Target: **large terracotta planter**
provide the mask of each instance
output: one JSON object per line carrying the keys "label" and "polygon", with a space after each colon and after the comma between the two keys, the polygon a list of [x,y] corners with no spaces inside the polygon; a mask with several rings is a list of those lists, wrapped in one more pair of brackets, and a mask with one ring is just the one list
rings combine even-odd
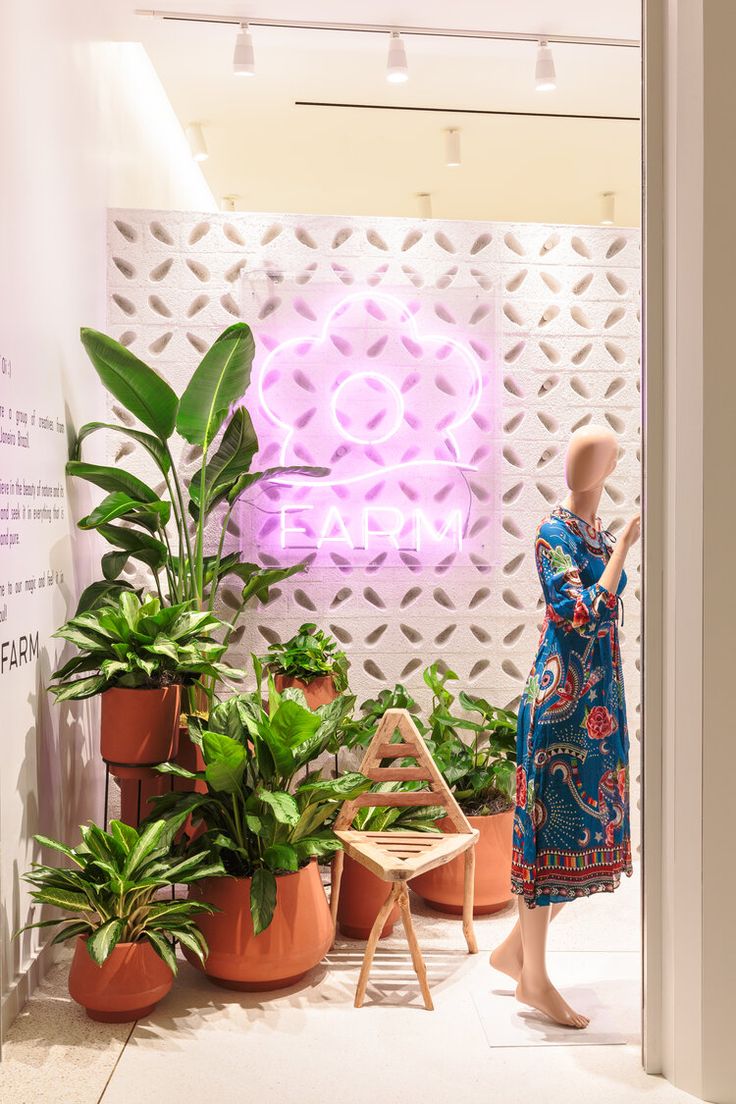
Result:
{"label": "large terracotta planter", "polygon": [[320,676],[307,682],[300,679],[282,674],[275,674],[274,679],[274,684],[279,693],[288,687],[293,687],[303,691],[308,707],[313,710],[334,700],[340,694],[336,691],[332,675]]}
{"label": "large terracotta planter", "polygon": [[[468,817],[470,824],[481,832],[476,847],[474,915],[487,915],[502,910],[512,898],[510,887],[514,809],[513,809],[489,816]],[[462,915],[464,874],[464,856],[460,855],[448,863],[411,880],[410,887],[430,905],[440,911],[456,915]],[[443,819],[437,823],[443,828],[450,828],[450,822]]]}
{"label": "large terracotta planter", "polygon": [[[364,940],[368,938],[376,917],[392,888],[391,883],[381,879],[345,854],[338,906],[338,924],[340,932],[349,938]],[[390,934],[398,918],[399,910],[397,905],[392,909],[380,934],[380,938],[385,938]]]}
{"label": "large terracotta planter", "polygon": [[[258,935],[254,935],[250,911],[250,878],[223,877],[204,879],[189,887],[190,898],[209,902],[221,911],[212,915],[198,916],[197,922],[210,947],[203,971],[214,982],[228,988],[250,991],[274,990],[292,985],[318,964],[332,945],[333,931],[329,908],[316,861],[310,863],[295,873],[277,876],[277,903],[271,925]],[[182,948],[191,965],[201,969],[201,964],[191,952]]]}
{"label": "large terracotta planter", "polygon": [[72,998],[85,1008],[88,1016],[95,1020],[114,1023],[134,1021],[149,1015],[172,987],[173,977],[171,970],[156,953],[148,941],[118,944],[102,966],[98,966],[89,955],[85,939],[81,937],[77,940],[69,976],[69,991]]}
{"label": "large terracotta planter", "polygon": [[100,749],[102,757],[118,777],[138,777],[139,768],[152,766],[173,759],[178,748],[181,686],[172,685],[161,689],[133,689],[115,688],[107,690],[101,697]]}

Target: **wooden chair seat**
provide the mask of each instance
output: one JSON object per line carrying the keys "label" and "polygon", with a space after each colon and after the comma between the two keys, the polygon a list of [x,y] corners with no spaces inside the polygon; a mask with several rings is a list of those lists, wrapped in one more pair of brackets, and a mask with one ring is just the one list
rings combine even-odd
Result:
{"label": "wooden chair seat", "polygon": [[[391,889],[376,918],[368,940],[355,998],[355,1007],[361,1007],[365,995],[371,965],[382,928],[392,908],[398,905],[415,969],[427,1010],[433,1008],[425,967],[413,926],[407,882],[411,878],[445,864],[460,854],[465,854],[463,929],[469,953],[477,953],[477,947],[473,927],[473,904],[475,845],[479,835],[462,812],[407,710],[393,709],[385,713],[365,754],[360,771],[375,783],[407,781],[426,783],[423,789],[369,791],[345,802],[336,820],[334,832],[344,847],[335,858],[331,902],[332,917],[336,932],[338,906],[344,854],[348,855],[381,879],[391,883]],[[356,813],[360,808],[381,807],[423,807],[440,807],[454,829],[453,833],[397,831],[360,831],[352,827]],[[412,760],[415,765],[397,764],[397,760]]]}
{"label": "wooden chair seat", "polygon": [[360,863],[380,878],[389,881],[406,881],[420,874],[444,864],[475,845],[480,832],[475,828],[471,835],[400,832],[362,832],[350,830],[336,830],[335,834],[340,840],[347,855]]}

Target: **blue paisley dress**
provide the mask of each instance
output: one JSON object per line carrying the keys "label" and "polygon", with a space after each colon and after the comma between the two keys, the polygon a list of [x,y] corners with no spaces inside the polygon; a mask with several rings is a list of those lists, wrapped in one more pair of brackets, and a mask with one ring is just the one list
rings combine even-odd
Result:
{"label": "blue paisley dress", "polygon": [[546,905],[617,888],[622,873],[632,874],[629,817],[628,757],[629,748],[622,669],[618,638],[618,613],[626,578],[623,572],[616,596],[598,583],[611,554],[613,537],[601,528],[598,518],[595,527],[560,505],[539,525],[534,555],[547,607],[538,652],[523,693],[517,728],[517,788],[513,847],[512,888],[529,906]]}

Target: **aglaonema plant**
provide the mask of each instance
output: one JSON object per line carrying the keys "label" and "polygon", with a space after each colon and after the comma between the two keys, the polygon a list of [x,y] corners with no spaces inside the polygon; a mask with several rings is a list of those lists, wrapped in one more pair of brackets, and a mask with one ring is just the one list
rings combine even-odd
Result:
{"label": "aglaonema plant", "polygon": [[[329,469],[297,466],[250,470],[259,443],[247,408],[239,404],[249,384],[255,347],[250,326],[240,322],[226,329],[209,348],[180,396],[151,368],[116,340],[89,328],[81,329],[81,341],[104,387],[141,427],[118,423],[90,422],[80,428],[67,472],[90,482],[106,492],[104,499],[78,523],[81,529],[97,531],[113,549],[102,556],[103,579],[89,586],[80,599],[78,613],[132,585],[119,577],[131,559],[145,566],[162,601],[169,603],[191,602],[195,608],[213,610],[221,583],[230,575],[242,583],[239,601],[229,621],[225,639],[226,644],[250,598],[264,600],[273,584],[305,568],[304,562],[282,568],[265,568],[241,560],[240,552],[224,553],[225,541],[232,514],[240,496],[256,484],[290,474],[321,477]],[[162,489],[158,490],[123,468],[84,462],[81,457],[84,439],[101,429],[124,435],[144,448]],[[187,479],[178,472],[172,443],[176,438],[201,450],[201,467]],[[207,535],[214,528],[216,535],[208,548]]]}

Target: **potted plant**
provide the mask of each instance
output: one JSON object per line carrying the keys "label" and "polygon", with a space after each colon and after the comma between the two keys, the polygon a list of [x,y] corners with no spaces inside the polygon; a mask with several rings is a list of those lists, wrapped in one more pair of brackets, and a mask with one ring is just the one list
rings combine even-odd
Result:
{"label": "potted plant", "polygon": [[141,599],[134,591],[124,590],[72,618],[54,634],[74,645],[79,653],[56,672],[51,689],[58,701],[79,700],[101,693],[100,753],[118,776],[126,777],[126,771],[151,766],[170,759],[176,754],[179,732],[182,686],[192,686],[204,678],[217,679],[240,674],[220,663],[227,646],[212,639],[212,633],[225,627],[211,612],[194,610],[190,601],[166,607],[154,595]]}
{"label": "potted plant", "polygon": [[291,639],[283,643],[272,643],[263,661],[273,674],[277,691],[294,686],[302,691],[308,706],[313,709],[331,701],[346,690],[348,685],[347,675],[349,661],[334,639],[311,623],[304,623]]}
{"label": "potted plant", "polygon": [[36,904],[49,905],[66,913],[62,918],[37,921],[21,929],[57,927],[52,943],[75,939],[76,944],[69,977],[70,996],[85,1008],[90,1018],[107,1022],[128,1022],[147,1016],[169,991],[177,968],[175,945],[177,941],[197,960],[206,960],[207,944],[195,920],[213,912],[213,906],[201,900],[178,900],[160,895],[178,884],[191,884],[223,869],[204,853],[183,857],[172,854],[171,841],[180,821],[153,821],[140,831],[113,819],[108,833],[93,825],[81,828],[81,843],[73,848],[43,836],[34,837],[39,844],[63,854],[72,865],[57,867],[35,864],[23,878],[34,887],[31,895]]}
{"label": "potted plant", "polygon": [[[197,610],[214,610],[219,589],[226,578],[238,581],[240,589],[223,641],[226,645],[247,603],[254,597],[265,602],[271,585],[306,568],[305,562],[284,568],[264,568],[241,560],[240,551],[225,552],[226,539],[236,503],[245,490],[289,472],[318,477],[328,469],[297,466],[250,470],[259,445],[248,411],[240,403],[249,383],[255,346],[250,327],[240,322],[226,329],[212,344],[180,396],[155,371],[114,339],[89,328],[81,329],[81,341],[102,383],[112,396],[140,425],[90,422],[80,428],[66,472],[99,486],[107,495],[93,511],[78,523],[81,529],[97,531],[112,548],[102,559],[103,580],[93,583],[81,596],[78,613],[97,604],[106,597],[132,587],[119,577],[131,559],[149,571],[152,585],[162,600],[176,604],[190,601]],[[121,468],[87,463],[81,459],[83,440],[102,429],[128,436],[145,450],[163,490],[160,494],[144,481]],[[201,466],[187,481],[180,476],[174,456],[183,443],[202,449]],[[214,530],[215,536],[209,552],[206,537]],[[214,682],[204,679],[211,699]]]}
{"label": "potted plant", "polygon": [[269,677],[267,707],[262,700],[260,664],[256,660],[257,690],[233,697],[211,709],[206,729],[190,723],[190,734],[200,745],[205,766],[202,772],[187,772],[175,763],[157,769],[205,782],[206,793],[171,793],[155,799],[156,816],[188,814],[206,827],[191,847],[222,863],[229,877],[214,877],[191,889],[192,897],[210,900],[220,911],[198,919],[210,950],[203,968],[210,979],[227,987],[250,990],[275,989],[293,984],[321,960],[334,939],[330,914],[316,859],[323,859],[341,846],[326,824],[344,800],[366,790],[371,783],[360,774],[350,772],[336,779],[323,779],[317,770],[297,780],[297,775],[328,746],[347,706],[339,699],[312,711],[305,707],[299,691],[278,692]]}
{"label": "potted plant", "polygon": [[[460,807],[480,834],[476,848],[474,914],[489,914],[504,908],[511,899],[510,884],[516,767],[516,716],[513,712],[493,706],[484,699],[461,692],[458,697],[459,705],[475,718],[459,717],[452,712],[455,698],[446,683],[457,680],[457,675],[447,669],[443,674],[436,663],[424,670],[425,681],[434,694],[425,739],[435,762],[451,787]],[[412,880],[411,887],[432,906],[442,911],[457,915],[462,913],[464,867],[462,861],[455,860]],[[471,733],[470,741],[463,740],[462,731]]]}

